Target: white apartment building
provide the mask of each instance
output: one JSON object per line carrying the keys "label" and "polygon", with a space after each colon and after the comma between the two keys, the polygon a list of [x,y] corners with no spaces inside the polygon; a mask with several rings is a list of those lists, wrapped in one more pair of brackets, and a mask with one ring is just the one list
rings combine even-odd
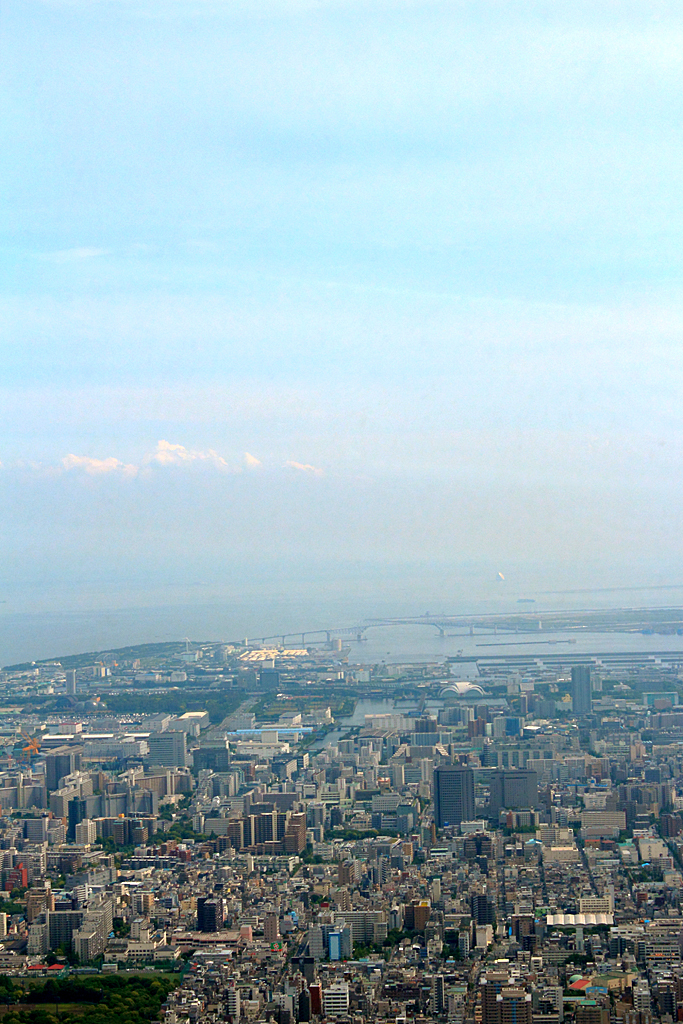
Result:
{"label": "white apartment building", "polygon": [[349,1007],[349,987],[347,982],[336,982],[323,991],[323,1000],[324,1012],[326,1016],[336,1016],[348,1013]]}

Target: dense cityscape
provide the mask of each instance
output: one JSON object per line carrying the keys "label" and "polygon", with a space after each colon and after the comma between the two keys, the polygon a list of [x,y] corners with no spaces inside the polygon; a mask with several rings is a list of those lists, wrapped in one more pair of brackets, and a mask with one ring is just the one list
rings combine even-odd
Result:
{"label": "dense cityscape", "polygon": [[683,3],[670,0],[364,0],[13,0],[0,10],[0,346],[0,494],[0,1024],[683,1024],[683,179]]}
{"label": "dense cityscape", "polygon": [[682,656],[547,654],[452,658],[439,664],[354,665],[339,638],[313,647],[184,643],[145,646],[6,668],[1,677],[3,758],[0,785],[3,890],[0,961],[9,1021],[58,1019],[105,998],[101,1011],[120,1016],[111,985],[135,985],[151,1003],[148,1015],[170,1024],[204,1021],[452,1021],[458,1024],[646,1024],[683,1018],[683,916],[681,912],[683,776]]}

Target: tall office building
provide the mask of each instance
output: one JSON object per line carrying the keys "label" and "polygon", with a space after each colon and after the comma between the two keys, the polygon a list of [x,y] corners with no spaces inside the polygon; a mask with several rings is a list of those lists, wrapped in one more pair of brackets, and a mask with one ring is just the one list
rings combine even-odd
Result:
{"label": "tall office building", "polygon": [[231,765],[231,756],[227,740],[224,738],[214,742],[207,740],[206,744],[197,749],[193,753],[194,768],[198,771],[204,769],[209,769],[215,772],[229,772]]}
{"label": "tall office building", "polygon": [[495,905],[491,896],[487,893],[479,893],[475,892],[471,896],[470,900],[472,917],[473,922],[477,925],[494,924],[496,920]]}
{"label": "tall office building", "polygon": [[431,1016],[441,1016],[444,1012],[446,1008],[445,981],[443,974],[436,974],[432,976],[431,985]]}
{"label": "tall office building", "polygon": [[82,749],[65,745],[54,749],[45,756],[46,772],[46,784],[48,791],[57,789],[61,778],[80,770]]}
{"label": "tall office building", "polygon": [[436,826],[440,828],[450,825],[459,825],[462,820],[473,820],[475,812],[474,795],[474,774],[471,768],[452,765],[439,765],[434,770],[434,805]]}
{"label": "tall office building", "polygon": [[324,953],[324,939],[322,930],[319,925],[314,925],[308,929],[307,938],[309,955],[317,960],[322,960]]}
{"label": "tall office building", "polygon": [[199,931],[204,932],[217,932],[221,930],[223,926],[223,906],[221,898],[200,897],[197,901],[197,926]]}
{"label": "tall office building", "polygon": [[338,931],[330,931],[328,937],[329,961],[339,961],[342,959],[341,948],[341,933]]}
{"label": "tall office building", "polygon": [[299,1024],[308,1024],[311,1019],[311,1000],[307,989],[303,988],[299,996],[298,1009],[298,1018]]}
{"label": "tall office building", "polygon": [[280,685],[280,672],[272,668],[264,668],[260,672],[259,677],[259,681],[261,688],[269,690],[278,689]]}
{"label": "tall office building", "polygon": [[571,671],[572,679],[572,701],[573,711],[576,716],[590,715],[592,710],[591,693],[591,678],[590,667],[585,665],[573,666]]}
{"label": "tall office building", "polygon": [[265,941],[273,943],[278,941],[280,936],[279,931],[279,922],[277,914],[273,912],[268,912],[265,917],[264,926],[264,933]]}
{"label": "tall office building", "polygon": [[76,670],[66,670],[66,695],[75,695],[77,691],[76,688]]}
{"label": "tall office building", "polygon": [[305,850],[306,844],[306,816],[303,812],[298,814],[292,814],[287,823],[283,841],[284,853],[299,854]]}
{"label": "tall office building", "polygon": [[324,1012],[326,1016],[337,1016],[347,1014],[349,1009],[349,986],[347,982],[340,981],[336,981],[323,991],[323,1000]]}
{"label": "tall office building", "polygon": [[76,837],[76,826],[87,818],[87,802],[84,798],[74,797],[68,801],[67,807],[68,811],[67,840],[74,842]]}
{"label": "tall office building", "polygon": [[314,984],[309,984],[310,1006],[310,1011],[312,1015],[322,1016],[323,1006],[322,986],[319,982]]}
{"label": "tall office building", "polygon": [[149,751],[149,762],[153,765],[164,767],[185,767],[187,763],[186,733],[182,731],[167,731],[151,734],[148,739]]}
{"label": "tall office building", "polygon": [[515,986],[503,987],[497,998],[500,1024],[532,1024],[532,996],[524,988]]}
{"label": "tall office building", "polygon": [[531,996],[524,987],[513,985],[506,971],[486,972],[481,980],[482,990],[482,1024],[532,1024],[532,1013]]}
{"label": "tall office building", "polygon": [[510,982],[509,974],[505,971],[488,971],[480,980],[481,990],[482,1024],[499,1024],[500,1020],[498,997],[504,987],[509,986]]}
{"label": "tall office building", "polygon": [[489,817],[497,819],[502,808],[508,810],[534,808],[538,806],[538,776],[535,771],[528,769],[507,769],[492,772],[490,779],[490,794]]}
{"label": "tall office building", "polygon": [[47,841],[48,835],[48,823],[49,819],[46,817],[32,818],[24,819],[24,836],[31,842],[37,842],[41,843]]}

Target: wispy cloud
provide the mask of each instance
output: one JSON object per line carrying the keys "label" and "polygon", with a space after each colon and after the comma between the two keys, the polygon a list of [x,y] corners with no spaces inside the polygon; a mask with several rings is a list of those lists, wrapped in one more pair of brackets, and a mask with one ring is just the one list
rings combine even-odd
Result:
{"label": "wispy cloud", "polygon": [[[70,453],[61,459],[60,468],[64,471],[80,471],[92,476],[102,476],[108,474],[119,474],[129,477],[135,476],[139,473],[148,473],[157,468],[188,468],[195,465],[230,473],[238,474],[243,471],[263,467],[263,462],[246,450],[239,463],[236,458],[233,463],[213,449],[194,449],[162,439],[158,442],[154,451],[144,456],[139,463],[128,463],[114,456],[99,459],[87,456]],[[323,476],[323,470],[315,465],[287,459],[283,468],[314,476]],[[54,472],[47,467],[40,467],[45,471]]]}
{"label": "wispy cloud", "polygon": [[296,461],[289,460],[284,464],[288,467],[300,472],[319,476],[323,475],[323,470],[310,464],[306,464]]}
{"label": "wispy cloud", "polygon": [[76,247],[56,251],[48,253],[42,253],[39,258],[54,263],[68,263],[86,260],[104,256],[109,254],[109,250],[91,247]]}

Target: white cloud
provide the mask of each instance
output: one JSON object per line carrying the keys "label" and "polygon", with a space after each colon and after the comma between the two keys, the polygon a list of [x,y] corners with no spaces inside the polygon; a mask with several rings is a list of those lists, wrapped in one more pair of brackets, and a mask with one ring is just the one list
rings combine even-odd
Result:
{"label": "white cloud", "polygon": [[248,452],[244,452],[244,461],[245,465],[249,468],[254,468],[262,466],[262,462],[257,458]]}
{"label": "white cloud", "polygon": [[284,464],[288,467],[298,471],[318,476],[323,475],[323,470],[310,464],[306,464],[295,461],[289,460]]}
{"label": "white cloud", "polygon": [[62,459],[62,465],[66,471],[77,469],[81,470],[90,475],[100,475],[117,472],[127,476],[134,476],[138,471],[138,467],[132,464],[126,464],[114,457],[110,457],[103,459],[96,459],[85,456],[81,456],[74,454],[69,454]]}
{"label": "white cloud", "polygon": [[197,462],[204,462],[209,463],[220,469],[228,470],[232,468],[228,462],[214,450],[208,449],[204,451],[189,449],[182,445],[171,443],[165,440],[160,440],[154,453],[145,458],[145,463],[156,463],[164,466],[181,465],[186,465]]}
{"label": "white cloud", "polygon": [[[233,470],[229,462],[213,449],[201,450],[190,449],[180,444],[174,444],[165,440],[159,440],[154,452],[143,457],[140,464],[125,463],[116,457],[100,459],[77,455],[72,453],[62,458],[61,465],[67,471],[77,469],[92,475],[100,475],[117,472],[127,476],[134,476],[143,468],[156,465],[165,467],[184,466],[200,463],[225,471]],[[260,461],[246,453],[244,462],[251,467],[261,465]]]}

